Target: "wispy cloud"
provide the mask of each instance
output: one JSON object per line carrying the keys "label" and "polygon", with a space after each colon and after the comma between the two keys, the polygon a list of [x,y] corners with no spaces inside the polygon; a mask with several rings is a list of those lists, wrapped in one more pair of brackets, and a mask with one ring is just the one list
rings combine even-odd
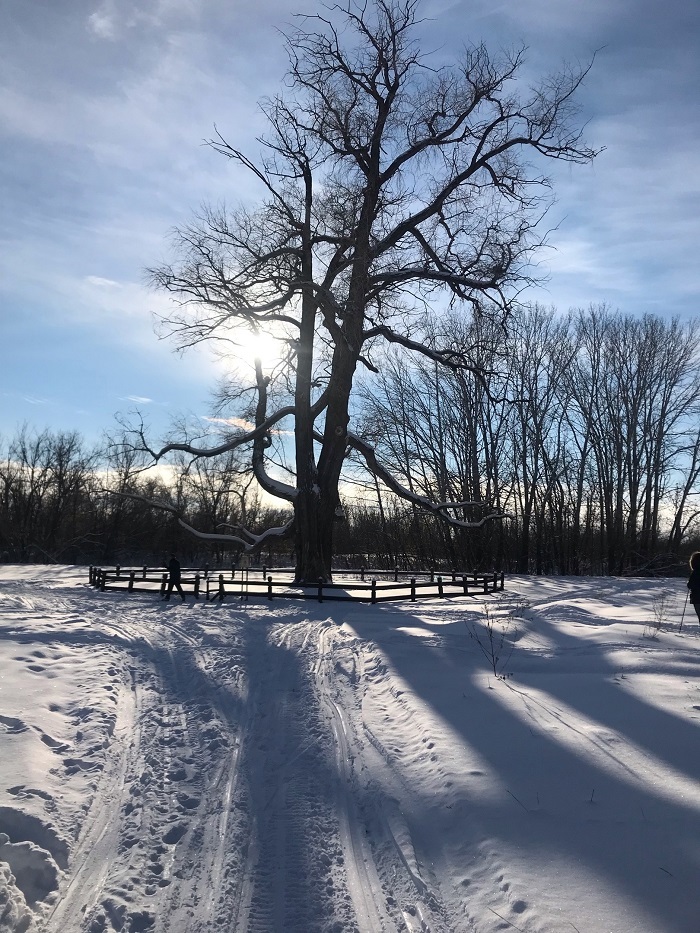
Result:
{"label": "wispy cloud", "polygon": [[249,432],[255,430],[255,424],[245,419],[236,417],[227,418],[221,417],[213,417],[205,416],[202,420],[211,424],[223,425],[235,428],[245,432]]}
{"label": "wispy cloud", "polygon": [[97,276],[90,275],[85,278],[86,283],[93,285],[99,288],[120,288],[121,286],[119,282],[109,279]]}

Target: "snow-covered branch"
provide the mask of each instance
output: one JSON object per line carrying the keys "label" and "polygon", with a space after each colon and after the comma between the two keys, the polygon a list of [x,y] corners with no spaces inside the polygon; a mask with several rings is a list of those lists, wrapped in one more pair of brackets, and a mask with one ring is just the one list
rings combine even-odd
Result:
{"label": "snow-covered branch", "polygon": [[268,435],[275,424],[287,417],[295,414],[294,405],[281,408],[258,424],[254,430],[236,435],[216,447],[204,448],[188,443],[168,443],[157,451],[151,448],[146,440],[143,428],[138,429],[138,433],[142,446],[137,449],[148,454],[153,458],[155,463],[159,462],[164,456],[171,452],[182,452],[190,454],[195,458],[205,458],[214,457],[233,450],[247,443],[253,442]]}
{"label": "snow-covered branch", "polygon": [[478,528],[493,520],[500,519],[513,518],[509,513],[492,513],[476,521],[465,521],[457,519],[448,514],[450,511],[472,505],[484,507],[485,503],[467,502],[434,502],[426,497],[413,493],[405,487],[384,467],[377,460],[374,449],[368,444],[356,435],[348,432],[347,439],[347,444],[361,455],[371,473],[379,479],[399,497],[414,504],[425,511],[435,514],[452,526],[462,528]]}
{"label": "snow-covered branch", "polygon": [[236,533],[232,534],[211,533],[203,532],[195,528],[182,518],[177,508],[167,503],[154,500],[139,494],[103,489],[104,492],[116,497],[140,502],[150,507],[171,513],[177,520],[179,525],[198,539],[239,546],[248,553],[257,550],[271,539],[282,540],[288,537],[293,529],[294,522],[293,518],[283,526],[272,527],[267,529],[259,534],[255,534],[242,526],[228,526],[224,525],[220,527],[232,527]]}

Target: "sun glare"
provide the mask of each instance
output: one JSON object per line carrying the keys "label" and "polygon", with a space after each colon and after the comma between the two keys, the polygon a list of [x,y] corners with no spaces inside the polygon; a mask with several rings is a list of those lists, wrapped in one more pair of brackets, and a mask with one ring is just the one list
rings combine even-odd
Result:
{"label": "sun glare", "polygon": [[235,340],[238,348],[236,354],[242,362],[252,366],[255,360],[259,359],[264,370],[273,366],[279,361],[283,348],[283,342],[264,332],[253,333],[249,331],[240,331],[236,336]]}

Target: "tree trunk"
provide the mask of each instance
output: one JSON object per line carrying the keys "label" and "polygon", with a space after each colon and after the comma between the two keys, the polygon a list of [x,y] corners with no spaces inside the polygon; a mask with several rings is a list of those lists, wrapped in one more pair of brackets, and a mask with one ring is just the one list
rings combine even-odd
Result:
{"label": "tree trunk", "polygon": [[313,489],[305,493],[300,490],[294,505],[295,517],[295,536],[296,558],[295,578],[297,582],[308,583],[329,582],[332,577],[332,558],[333,530],[336,504],[326,501]]}

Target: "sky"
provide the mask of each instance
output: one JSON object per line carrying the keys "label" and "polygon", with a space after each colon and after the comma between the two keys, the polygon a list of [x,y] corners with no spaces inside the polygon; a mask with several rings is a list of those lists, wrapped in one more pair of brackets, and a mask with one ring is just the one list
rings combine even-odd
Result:
{"label": "sky", "polygon": [[[115,427],[114,414],[140,408],[157,433],[175,413],[207,414],[211,387],[224,370],[206,347],[179,356],[154,330],[154,314],[168,309],[168,298],[146,287],[145,269],[169,257],[168,234],[204,202],[236,203],[250,196],[249,181],[225,159],[203,144],[217,129],[232,143],[254,157],[264,124],[256,102],[279,89],[287,66],[280,32],[297,12],[318,12],[318,0],[38,0],[5,0],[0,9],[0,436],[8,437],[25,421],[39,429],[78,430],[91,442]],[[535,78],[569,62],[595,61],[579,98],[589,144],[605,148],[591,166],[550,165],[558,200],[549,217],[551,247],[540,257],[549,280],[526,296],[561,309],[603,302],[628,313],[691,316],[697,314],[700,282],[697,256],[700,245],[700,5],[683,0],[463,0],[423,0],[421,43],[445,61],[457,56],[464,43],[484,40],[491,49],[527,45],[527,75]]]}

